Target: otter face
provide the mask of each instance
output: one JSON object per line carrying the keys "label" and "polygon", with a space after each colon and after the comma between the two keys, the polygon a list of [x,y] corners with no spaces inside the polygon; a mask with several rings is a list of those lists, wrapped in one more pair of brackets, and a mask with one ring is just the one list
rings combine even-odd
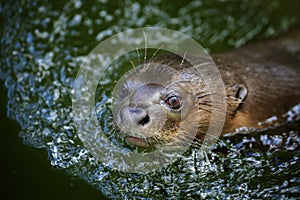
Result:
{"label": "otter face", "polygon": [[[148,147],[153,144],[170,142],[175,136],[178,133],[180,122],[185,119],[194,103],[192,96],[179,85],[177,81],[174,80],[177,72],[173,70],[167,72],[172,75],[166,79],[168,75],[159,73],[164,71],[168,67],[160,65],[158,66],[146,66],[141,70],[132,72],[128,72],[124,79],[118,83],[113,94],[115,102],[113,109],[114,120],[121,133],[124,134],[125,139],[131,144],[142,147]],[[152,78],[148,76],[156,72],[157,76],[163,76],[164,81],[159,81],[159,77]]]}

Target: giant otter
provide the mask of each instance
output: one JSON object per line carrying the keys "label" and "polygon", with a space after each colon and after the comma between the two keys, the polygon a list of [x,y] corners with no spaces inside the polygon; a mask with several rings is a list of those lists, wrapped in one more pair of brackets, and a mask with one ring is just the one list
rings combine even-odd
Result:
{"label": "giant otter", "polygon": [[[191,65],[185,58],[174,54],[168,54],[157,57],[142,65],[137,71],[131,72],[120,81],[114,90],[115,104],[113,109],[114,121],[129,143],[137,146],[144,147],[171,142],[175,142],[174,138],[179,131],[179,126],[189,127],[190,120],[197,118],[198,124],[197,138],[203,139],[210,122],[212,94],[208,92],[201,78],[191,75],[191,71],[186,71]],[[280,117],[300,101],[300,31],[295,31],[282,38],[269,40],[252,44],[224,53],[214,55],[213,59],[217,66],[224,82],[226,98],[226,114],[224,126],[222,133],[232,132],[237,128],[242,126],[258,128],[265,126],[261,122],[273,116]],[[163,84],[143,82],[148,76],[153,77],[159,76]],[[186,136],[190,133],[187,128],[179,134]],[[197,112],[194,112],[193,107],[197,107]],[[192,59],[202,59],[193,57]]]}

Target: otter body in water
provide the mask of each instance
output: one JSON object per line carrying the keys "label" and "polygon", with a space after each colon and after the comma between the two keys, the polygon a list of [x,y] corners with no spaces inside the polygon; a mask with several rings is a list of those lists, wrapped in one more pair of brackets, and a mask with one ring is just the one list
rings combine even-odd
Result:
{"label": "otter body in water", "polygon": [[[191,119],[199,119],[197,138],[203,138],[210,122],[212,96],[207,89],[201,77],[194,77],[190,71],[185,70],[192,66],[186,59],[174,54],[157,57],[145,64],[139,70],[124,77],[114,91],[116,102],[113,111],[115,121],[129,143],[143,147],[147,147],[152,144],[171,142],[179,132],[179,125],[184,127],[180,134],[188,135]],[[295,32],[283,38],[247,45],[241,48],[213,56],[213,59],[219,70],[225,86],[226,110],[225,123],[222,133],[230,132],[241,126],[254,127],[263,127],[259,123],[273,116],[281,116],[294,106],[300,102],[300,32]],[[156,78],[156,81],[145,81],[146,77]],[[193,107],[197,107],[197,112],[194,112]],[[138,75],[141,71],[145,75]],[[160,81],[163,84],[155,84]]]}
{"label": "otter body in water", "polygon": [[[237,107],[230,108],[231,102],[227,107],[227,118],[223,132],[233,131],[236,128],[241,126],[254,127],[259,127],[259,123],[273,116],[279,117],[285,113],[294,106],[300,102],[300,32],[296,32],[283,39],[271,40],[259,43],[247,45],[247,46],[214,56],[214,60],[218,67],[222,76],[226,89],[226,93],[229,100],[231,95],[237,95],[240,100]],[[235,90],[235,94],[232,94],[230,89],[234,84],[238,84],[238,90]],[[239,94],[241,92],[245,94]]]}

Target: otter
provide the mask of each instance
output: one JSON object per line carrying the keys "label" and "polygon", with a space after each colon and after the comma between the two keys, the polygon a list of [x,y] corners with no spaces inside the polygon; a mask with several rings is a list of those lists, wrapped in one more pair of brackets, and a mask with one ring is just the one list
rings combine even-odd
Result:
{"label": "otter", "polygon": [[[183,138],[189,137],[189,127],[194,125],[192,121],[196,119],[197,124],[196,138],[203,139],[210,123],[211,112],[212,94],[208,92],[205,84],[199,74],[193,75],[193,70],[187,70],[193,65],[184,57],[174,54],[160,55],[123,76],[115,88],[114,94],[115,102],[113,110],[114,121],[119,130],[123,133],[127,142],[138,147],[146,147],[175,142],[174,137],[178,134],[180,127],[184,127],[181,133]],[[294,31],[281,38],[277,38],[253,43],[227,52],[214,55],[212,57],[223,79],[225,89],[226,109],[225,121],[222,134],[234,131],[240,127],[261,128],[269,125],[259,123],[273,116],[280,117],[300,101],[300,31]],[[197,59],[201,62],[206,62],[203,58],[191,57],[191,59]]]}

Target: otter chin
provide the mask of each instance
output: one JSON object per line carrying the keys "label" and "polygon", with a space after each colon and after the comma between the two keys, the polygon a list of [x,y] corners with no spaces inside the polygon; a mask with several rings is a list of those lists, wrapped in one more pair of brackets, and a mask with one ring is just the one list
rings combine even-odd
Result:
{"label": "otter chin", "polygon": [[[141,147],[149,147],[167,144],[179,144],[184,145],[196,138],[203,140],[212,120],[213,103],[218,104],[218,95],[211,92],[208,87],[215,83],[214,75],[210,73],[199,73],[188,60],[189,56],[184,57],[173,54],[159,56],[131,70],[124,75],[117,84],[113,92],[114,103],[113,108],[113,115],[116,126],[129,144]],[[300,31],[296,31],[279,38],[250,44],[240,48],[212,56],[214,62],[218,68],[224,85],[226,111],[224,115],[225,119],[222,134],[234,131],[238,127],[264,128],[269,125],[259,123],[273,116],[283,119],[283,114],[300,102]],[[208,61],[202,57],[190,56],[191,60],[198,60],[198,63],[207,63]],[[204,64],[202,67],[204,71],[210,65]],[[205,80],[206,74],[209,78]]]}

